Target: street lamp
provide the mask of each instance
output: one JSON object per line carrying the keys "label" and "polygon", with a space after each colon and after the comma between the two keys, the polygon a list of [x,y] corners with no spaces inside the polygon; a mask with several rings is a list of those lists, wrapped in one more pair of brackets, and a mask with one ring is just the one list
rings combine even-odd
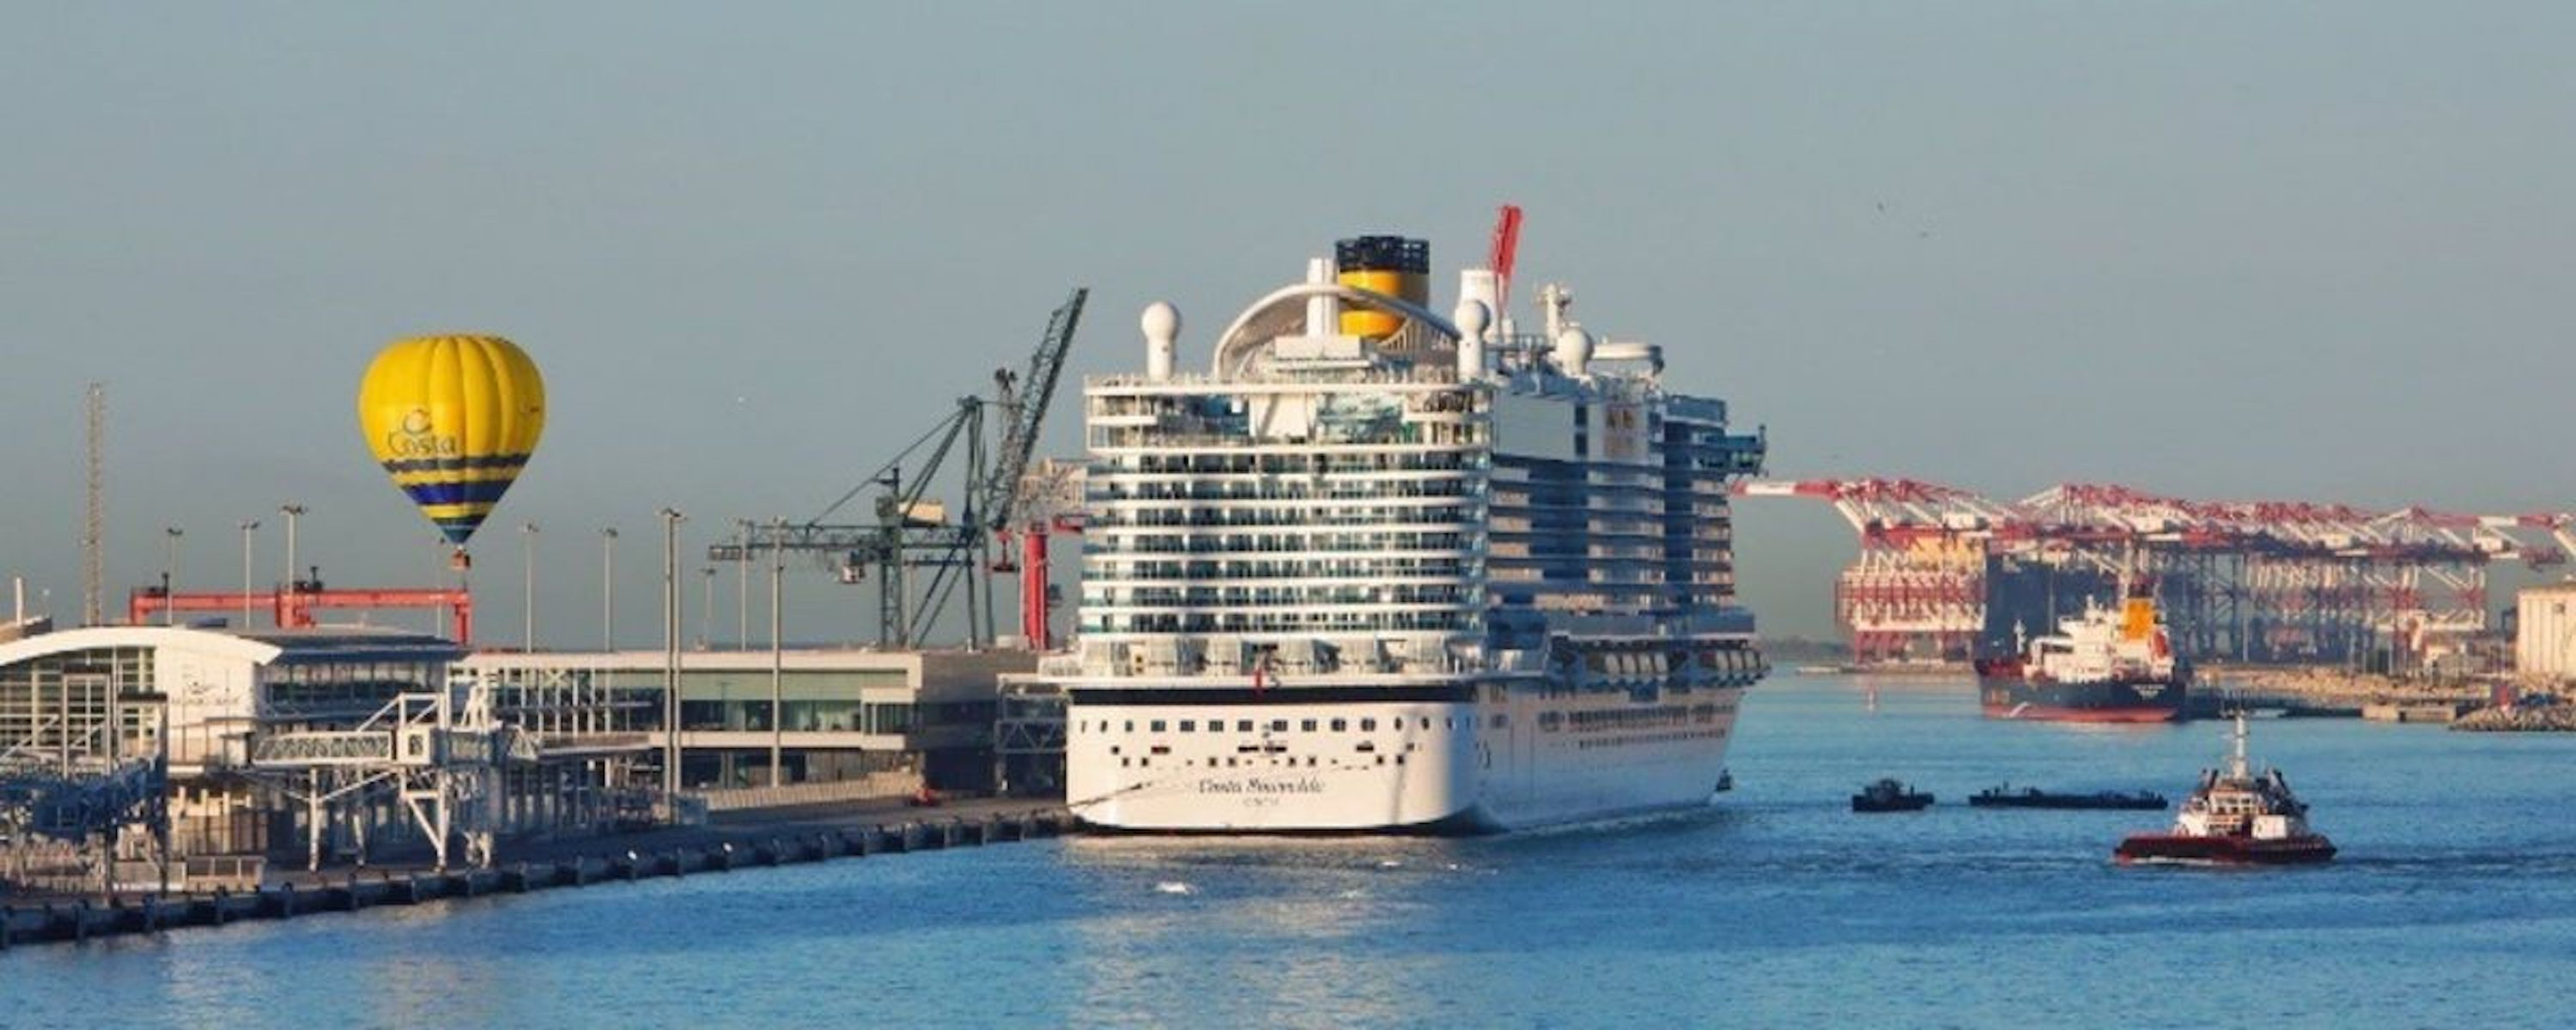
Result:
{"label": "street lamp", "polygon": [[696,642],[696,650],[708,650],[710,646],[710,620],[714,609],[713,600],[714,581],[717,570],[712,566],[702,567],[702,599],[699,631]]}
{"label": "street lamp", "polygon": [[533,652],[535,612],[534,599],[534,543],[539,530],[538,525],[532,522],[523,522],[521,529],[523,541],[523,652]]}
{"label": "street lamp", "polygon": [[613,633],[614,621],[613,557],[614,545],[620,533],[613,527],[605,527],[600,530],[603,544],[602,587],[602,652],[614,651]]}
{"label": "street lamp", "polygon": [[173,593],[179,573],[179,550],[184,531],[177,527],[165,527],[166,544],[165,569],[163,574],[162,593],[165,626],[175,625],[175,604]]}
{"label": "street lamp", "polygon": [[665,668],[665,795],[676,801],[680,781],[679,770],[681,752],[679,624],[681,607],[677,576],[677,528],[685,518],[678,510],[666,507],[657,511],[665,530],[663,581]]}
{"label": "street lamp", "polygon": [[306,507],[298,503],[289,503],[281,506],[280,510],[286,519],[286,542],[285,547],[286,589],[290,592],[297,592],[297,535],[298,519],[308,511]]}
{"label": "street lamp", "polygon": [[261,523],[256,520],[244,520],[239,523],[242,539],[241,629],[248,630],[252,620],[252,595],[253,571],[252,556],[254,532],[260,528]]}
{"label": "street lamp", "polygon": [[737,634],[735,640],[735,650],[748,649],[750,581],[749,574],[753,524],[750,520],[740,520],[738,524],[738,538],[741,543],[741,556],[737,563]]}
{"label": "street lamp", "polygon": [[771,666],[771,713],[770,786],[779,786],[782,781],[783,759],[783,592],[785,521],[781,519],[774,522],[771,543],[769,615],[770,619]]}

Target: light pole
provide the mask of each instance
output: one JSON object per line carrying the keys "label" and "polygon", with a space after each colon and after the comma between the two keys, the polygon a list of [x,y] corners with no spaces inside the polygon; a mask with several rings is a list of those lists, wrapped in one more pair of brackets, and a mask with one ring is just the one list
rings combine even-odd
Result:
{"label": "light pole", "polygon": [[533,653],[535,616],[534,593],[534,547],[539,528],[534,522],[523,522],[521,529],[523,540],[523,651]]}
{"label": "light pole", "polygon": [[242,539],[241,629],[248,630],[252,620],[253,535],[261,524],[256,520],[244,520],[239,523]]}
{"label": "light pole", "polygon": [[163,575],[163,605],[165,626],[175,625],[175,604],[173,593],[179,574],[179,551],[184,531],[177,527],[165,527],[166,546],[165,569]]}
{"label": "light pole", "polygon": [[748,646],[749,620],[748,616],[750,547],[753,539],[752,524],[749,520],[742,520],[738,523],[740,540],[742,544],[741,559],[737,564],[737,635],[735,639],[736,650],[745,650]]}
{"label": "light pole", "polygon": [[770,786],[780,786],[783,767],[783,559],[784,523],[782,519],[773,527],[770,590],[771,693],[772,707],[771,711],[772,733],[770,761]]}
{"label": "light pole", "polygon": [[677,528],[685,517],[676,509],[664,508],[657,512],[665,526],[665,541],[663,571],[665,670],[664,733],[665,737],[664,784],[666,803],[672,804],[675,817],[680,777],[680,663],[679,632],[681,603],[677,580]]}
{"label": "light pole", "polygon": [[696,643],[696,649],[702,651],[708,650],[710,646],[710,629],[713,607],[713,596],[714,582],[717,570],[711,566],[702,567],[702,589],[700,623]]}
{"label": "light pole", "polygon": [[619,532],[613,527],[604,527],[601,531],[603,548],[602,583],[602,652],[614,651],[613,632],[614,624],[613,551]]}
{"label": "light pole", "polygon": [[298,519],[307,511],[306,507],[298,503],[289,503],[281,506],[280,510],[286,519],[285,565],[286,573],[285,580],[286,588],[290,593],[297,592],[297,541]]}
{"label": "light pole", "polygon": [[[439,558],[434,568],[443,570],[455,568],[452,562],[452,545],[442,533],[431,537],[434,552]],[[434,635],[441,638],[448,637],[448,608],[444,605],[435,605],[433,609]],[[433,572],[430,582],[437,582],[440,574]],[[461,581],[463,573],[460,569],[458,573]]]}

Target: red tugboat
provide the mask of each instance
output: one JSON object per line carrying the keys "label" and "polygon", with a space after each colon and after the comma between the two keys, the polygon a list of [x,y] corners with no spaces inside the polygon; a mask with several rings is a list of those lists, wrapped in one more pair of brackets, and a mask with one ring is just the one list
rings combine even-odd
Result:
{"label": "red tugboat", "polygon": [[2090,604],[2081,616],[2060,621],[2059,632],[2026,641],[2020,654],[1976,661],[1982,712],[1992,718],[2085,722],[2156,723],[2179,719],[2191,675],[2189,663],[2177,657],[2152,598],[2144,589],[2131,589],[2127,575],[2122,576],[2123,606],[2115,612]]}
{"label": "red tugboat", "polygon": [[2217,864],[2309,864],[2329,861],[2338,850],[2326,836],[2311,831],[2305,819],[2309,807],[2294,796],[2278,768],[2266,768],[2257,775],[2248,762],[2246,721],[2242,711],[2236,713],[2231,760],[2227,770],[2204,770],[2198,787],[2186,802],[2171,832],[2134,834],[2122,841],[2113,854],[2119,863],[2162,862]]}

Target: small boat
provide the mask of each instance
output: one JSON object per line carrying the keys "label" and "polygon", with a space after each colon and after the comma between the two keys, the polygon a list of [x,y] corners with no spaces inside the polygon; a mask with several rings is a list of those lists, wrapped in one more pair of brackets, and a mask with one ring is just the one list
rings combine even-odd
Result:
{"label": "small boat", "polygon": [[1934,803],[1934,795],[1927,792],[1916,792],[1895,778],[1883,778],[1864,786],[1860,792],[1851,796],[1851,811],[1865,813],[1918,811]]}
{"label": "small boat", "polygon": [[1987,789],[1971,796],[1968,803],[1973,807],[2093,810],[2163,810],[2169,806],[2168,798],[2160,794],[2148,791],[2120,792],[2116,791],[2066,792],[2049,791],[2034,787],[2012,788],[2007,784]]}
{"label": "small boat", "polygon": [[2255,772],[2247,757],[2247,732],[2244,712],[2235,713],[2232,757],[2226,770],[2205,770],[2193,795],[2185,802],[2173,828],[2169,832],[2132,834],[2118,845],[2113,856],[2119,863],[2166,862],[2209,864],[2304,864],[2330,861],[2338,850],[2326,836],[2311,831],[2306,820],[2308,806],[2294,795],[2277,767]]}

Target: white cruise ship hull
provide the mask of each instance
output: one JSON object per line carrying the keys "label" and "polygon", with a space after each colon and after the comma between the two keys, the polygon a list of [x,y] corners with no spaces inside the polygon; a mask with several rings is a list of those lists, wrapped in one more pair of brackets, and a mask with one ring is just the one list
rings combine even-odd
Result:
{"label": "white cruise ship hull", "polygon": [[1230,705],[1075,704],[1069,713],[1068,797],[1078,817],[1097,827],[1152,832],[1261,833],[1486,832],[1582,822],[1705,806],[1718,789],[1743,687],[1705,688],[1643,706],[1624,694],[1591,693],[1550,699],[1534,688],[1502,703],[1372,702],[1299,703],[1293,691],[1273,691],[1279,700]]}

